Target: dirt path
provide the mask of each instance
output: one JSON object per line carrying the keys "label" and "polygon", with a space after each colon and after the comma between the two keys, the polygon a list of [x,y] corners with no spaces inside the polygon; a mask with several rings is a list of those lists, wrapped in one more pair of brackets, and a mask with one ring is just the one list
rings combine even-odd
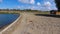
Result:
{"label": "dirt path", "polygon": [[[60,18],[49,17],[41,16],[36,16],[31,13],[24,13],[22,14],[23,16],[21,22],[17,27],[16,30],[11,33],[12,34],[60,34]],[[8,34],[9,34],[9,33],[8,32]]]}

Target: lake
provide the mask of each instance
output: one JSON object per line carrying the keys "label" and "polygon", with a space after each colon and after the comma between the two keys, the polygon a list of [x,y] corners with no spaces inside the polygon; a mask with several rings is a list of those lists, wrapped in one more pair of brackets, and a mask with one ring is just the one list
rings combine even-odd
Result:
{"label": "lake", "polygon": [[19,14],[0,14],[0,28],[9,24],[10,24],[16,20],[19,16]]}

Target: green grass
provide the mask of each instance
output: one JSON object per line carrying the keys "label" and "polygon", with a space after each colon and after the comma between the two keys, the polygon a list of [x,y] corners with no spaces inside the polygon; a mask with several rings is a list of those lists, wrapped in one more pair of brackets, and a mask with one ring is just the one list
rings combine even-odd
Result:
{"label": "green grass", "polygon": [[0,11],[0,14],[19,14],[20,12],[24,13],[22,12],[29,12],[39,14],[49,14],[51,13],[47,11],[45,12],[33,10],[31,11],[10,11],[4,12],[6,11]]}
{"label": "green grass", "polygon": [[41,14],[50,14],[50,12],[41,12]]}
{"label": "green grass", "polygon": [[10,11],[12,12],[8,11],[0,11],[0,14],[19,14],[19,13],[15,11]]}
{"label": "green grass", "polygon": [[20,14],[18,13],[14,13],[4,12],[0,12],[0,14]]}

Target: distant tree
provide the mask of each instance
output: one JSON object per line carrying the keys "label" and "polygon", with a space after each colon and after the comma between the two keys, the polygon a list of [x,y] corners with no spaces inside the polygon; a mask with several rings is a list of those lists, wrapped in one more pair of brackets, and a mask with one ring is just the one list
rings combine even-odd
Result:
{"label": "distant tree", "polygon": [[55,0],[56,6],[58,9],[59,12],[60,10],[60,0]]}
{"label": "distant tree", "polygon": [[9,11],[8,7],[7,9],[4,9],[8,11]]}
{"label": "distant tree", "polygon": [[1,8],[0,10],[1,12]]}
{"label": "distant tree", "polygon": [[50,14],[56,14],[56,11],[58,10],[52,10],[51,9]]}

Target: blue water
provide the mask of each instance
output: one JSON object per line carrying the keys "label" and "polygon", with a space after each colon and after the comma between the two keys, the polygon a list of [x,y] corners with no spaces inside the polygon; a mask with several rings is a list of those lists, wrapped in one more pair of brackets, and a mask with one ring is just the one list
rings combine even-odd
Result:
{"label": "blue water", "polygon": [[9,24],[10,24],[16,20],[19,16],[19,14],[0,14],[0,28]]}

